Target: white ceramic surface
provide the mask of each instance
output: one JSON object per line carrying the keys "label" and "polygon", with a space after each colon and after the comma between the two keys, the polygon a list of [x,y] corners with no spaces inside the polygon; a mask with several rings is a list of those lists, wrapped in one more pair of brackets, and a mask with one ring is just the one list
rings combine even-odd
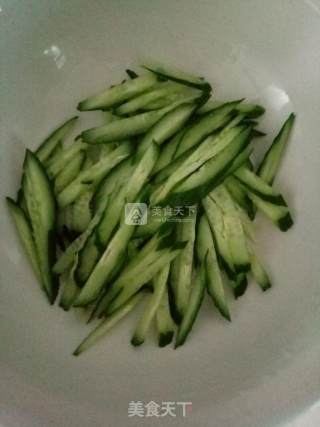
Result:
{"label": "white ceramic surface", "polygon": [[[1,86],[1,161],[0,328],[0,424],[4,427],[128,427],[132,426],[267,427],[290,425],[314,427],[320,423],[319,414],[308,421],[301,413],[316,407],[320,389],[320,352],[319,181],[320,143],[319,136],[320,94],[320,0],[179,0],[23,0],[0,0]],[[100,344],[76,360],[70,353],[90,328],[80,323],[78,315],[49,307],[38,289],[21,249],[3,202],[3,196],[17,191],[25,147],[34,148],[55,125],[74,113],[77,102],[93,92],[123,77],[123,71],[142,55],[150,55],[206,76],[213,82],[217,97],[236,98],[245,96],[268,107],[262,126],[272,137],[289,111],[297,112],[297,124],[276,185],[284,192],[293,211],[296,226],[287,233],[280,233],[267,221],[259,220],[257,236],[260,250],[272,274],[274,288],[264,296],[253,283],[245,296],[231,305],[233,322],[229,325],[217,315],[211,303],[206,302],[187,344],[175,352],[172,348],[158,349],[152,338],[140,349],[132,349],[129,341],[135,315],[121,324]],[[128,417],[127,407],[130,401],[193,401],[193,411],[186,417],[146,418]]]}

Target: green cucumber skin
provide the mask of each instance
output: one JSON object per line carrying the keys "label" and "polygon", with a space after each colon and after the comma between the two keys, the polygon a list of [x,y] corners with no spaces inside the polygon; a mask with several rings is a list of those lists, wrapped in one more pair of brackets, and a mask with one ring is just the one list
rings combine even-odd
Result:
{"label": "green cucumber skin", "polygon": [[121,145],[113,151],[110,155],[89,167],[88,169],[81,171],[79,175],[59,194],[57,198],[59,206],[62,208],[73,202],[86,191],[93,190],[106,175],[115,167],[132,154],[132,148],[129,143]]}
{"label": "green cucumber skin", "polygon": [[285,232],[291,228],[293,226],[294,222],[291,216],[290,212],[288,212],[285,216],[279,219],[277,223],[278,223],[278,226],[281,231]]}
{"label": "green cucumber skin", "polygon": [[205,265],[203,262],[200,268],[197,272],[193,290],[193,291],[190,297],[190,303],[183,319],[178,329],[175,345],[175,349],[184,344],[192,328],[195,321],[204,298],[205,291],[205,287],[206,279],[205,281],[206,270]]}
{"label": "green cucumber skin", "polygon": [[198,144],[215,131],[219,129],[224,127],[230,121],[232,117],[231,112],[234,106],[227,106],[225,115],[222,111],[219,115],[217,112],[203,116],[201,120],[193,125],[185,134],[181,140],[178,148],[176,152],[176,157],[180,156],[186,151],[194,146]]}
{"label": "green cucumber skin", "polygon": [[[133,293],[139,291],[143,285],[153,278],[163,266],[175,258],[185,246],[187,242],[172,243],[172,238],[171,243],[167,242],[169,237],[165,236],[156,247],[156,252],[159,252],[158,258],[150,263],[150,265],[145,268],[141,277],[135,277],[135,280],[130,279],[130,286],[128,286],[128,280],[124,274],[125,279],[120,275],[117,280],[111,286],[111,292],[114,293],[119,289],[119,293],[112,301],[107,312],[110,314],[129,298],[131,297]],[[144,263],[140,263],[142,268]]]}
{"label": "green cucumber skin", "polygon": [[214,237],[206,214],[203,213],[198,223],[196,247],[197,251],[197,256],[200,262],[204,262],[206,269],[206,285],[208,293],[213,301],[220,314],[231,322],[231,318],[225,293],[216,249],[215,248]]}
{"label": "green cucumber skin", "polygon": [[173,292],[173,300],[175,316],[178,321],[181,321],[186,310],[188,302],[191,285],[192,268],[193,266],[196,223],[197,216],[195,211],[192,217],[190,217],[188,222],[182,222],[177,224],[176,231],[177,234],[176,239],[189,241],[186,246],[172,263],[171,268],[170,286]]}
{"label": "green cucumber skin", "polygon": [[61,277],[61,281],[65,283],[62,284],[64,285],[62,291],[59,303],[59,306],[65,311],[69,311],[72,306],[73,303],[79,292],[79,289],[76,283],[75,283],[73,275],[74,275],[74,268],[76,265],[76,261],[74,265],[72,268],[69,272],[65,272]]}
{"label": "green cucumber skin", "polygon": [[233,289],[233,293],[236,300],[237,299],[245,294],[246,291],[248,286],[248,282],[246,274],[240,273],[235,279],[234,284],[235,282],[235,285]]}
{"label": "green cucumber skin", "polygon": [[151,204],[161,203],[168,198],[170,194],[179,188],[179,193],[188,190],[188,183],[191,188],[197,185],[200,178],[200,183],[208,179],[209,170],[208,165],[212,166],[212,162],[219,165],[221,161],[221,153],[223,153],[223,160],[228,152],[228,162],[233,153],[238,155],[239,147],[239,143],[244,144],[241,137],[248,128],[241,126],[237,126],[230,129],[225,129],[218,134],[207,137],[203,143],[199,145],[173,173],[166,182],[156,188],[150,199]]}
{"label": "green cucumber skin", "polygon": [[270,279],[268,275],[259,261],[252,251],[251,258],[251,272],[254,279],[259,285],[263,292],[265,292],[271,288],[272,286]]}
{"label": "green cucumber skin", "polygon": [[115,234],[109,245],[93,268],[87,280],[84,284],[80,293],[75,301],[74,306],[86,306],[92,302],[94,302],[110,279],[112,273],[123,258],[129,241],[134,231],[134,226],[123,224]]}
{"label": "green cucumber skin", "polygon": [[[29,215],[39,261],[43,288],[47,295],[50,303],[53,304],[57,295],[59,283],[53,275],[51,269],[55,261],[56,208],[56,204],[52,187],[46,172],[37,156],[29,150],[26,150],[26,154],[23,166],[24,171],[23,176],[22,187]],[[43,197],[45,204],[42,201],[32,202],[31,197],[36,198]],[[38,188],[32,188],[30,187],[38,184]],[[38,227],[37,231],[34,227]]]}
{"label": "green cucumber skin", "polygon": [[252,193],[254,194],[260,198],[275,205],[283,206],[287,206],[286,202],[281,194],[275,195],[270,195],[264,194],[246,184],[243,180],[239,179],[236,175],[234,175],[237,180]]}
{"label": "green cucumber skin", "polygon": [[111,315],[103,320],[80,344],[73,353],[74,356],[78,356],[82,353],[87,350],[104,336],[106,332],[107,332],[124,317],[135,307],[144,295],[144,291],[136,294],[128,301]]}
{"label": "green cucumber skin", "polygon": [[80,150],[70,162],[68,167],[60,171],[54,180],[54,185],[55,195],[59,194],[62,190],[72,182],[80,172],[84,164],[86,156],[84,152]]}
{"label": "green cucumber skin", "polygon": [[48,159],[45,166],[46,172],[50,179],[53,180],[58,174],[64,170],[79,152],[84,152],[86,149],[86,145],[82,141],[78,140],[79,141],[75,141],[69,146],[60,151],[57,155]]}
{"label": "green cucumber skin", "polygon": [[184,85],[197,88],[205,92],[209,92],[212,90],[211,85],[202,78],[197,76],[189,75],[176,69],[173,69],[165,65],[148,61],[146,62],[144,61],[140,66],[145,69],[154,74],[160,78],[166,80],[171,80]]}
{"label": "green cucumber skin", "polygon": [[84,142],[90,144],[108,143],[110,142],[119,141],[139,135],[147,131],[168,112],[172,110],[177,105],[172,105],[158,110],[144,113],[112,122],[102,126],[89,129],[82,132],[81,137]]}
{"label": "green cucumber skin", "polygon": [[93,232],[86,242],[82,249],[78,253],[79,260],[78,261],[77,267],[75,271],[75,279],[77,284],[79,288],[83,288],[85,284],[93,270],[101,255],[100,247],[97,243],[97,239],[95,230]]}
{"label": "green cucumber skin", "polygon": [[[174,321],[171,315],[170,310],[170,304],[168,292],[169,292],[168,284],[167,282],[166,290],[163,295],[159,306],[156,313],[156,325],[158,333],[158,343],[159,347],[163,347],[169,344],[172,340],[175,332],[175,328]],[[170,266],[167,266],[169,274]]]}
{"label": "green cucumber skin", "polygon": [[253,193],[262,199],[273,204],[283,206],[287,206],[286,202],[281,194],[276,192],[272,187],[261,178],[252,171],[243,166],[234,172],[233,176],[245,187]]}
{"label": "green cucumber skin", "polygon": [[27,254],[33,270],[39,283],[41,284],[41,273],[36,249],[34,240],[32,234],[32,230],[30,222],[25,213],[19,206],[15,201],[8,197],[6,199],[7,203],[10,213],[13,218],[19,237]]}
{"label": "green cucumber skin", "polygon": [[135,72],[136,71],[130,69],[126,69],[126,72],[131,79],[135,79],[136,78],[140,76]]}
{"label": "green cucumber skin", "polygon": [[166,140],[173,136],[175,133],[179,131],[197,107],[197,103],[186,103],[178,106],[174,109],[163,116],[150,130],[145,136],[139,144],[138,150],[140,155],[145,151],[148,147],[153,142],[159,145],[163,144]]}
{"label": "green cucumber skin", "polygon": [[247,195],[246,191],[240,186],[238,182],[234,177],[230,176],[229,176],[225,182],[226,185],[228,190],[235,201],[237,203],[244,209],[250,219],[253,220],[255,215],[255,209],[253,203]]}
{"label": "green cucumber skin", "polygon": [[[162,205],[171,203],[180,205],[187,204],[198,203],[202,199],[220,183],[222,177],[225,177],[225,175],[237,156],[248,146],[250,142],[250,138],[246,138],[242,143],[240,147],[234,153],[232,158],[228,159],[218,171],[205,182],[205,183],[187,191],[179,192],[179,186],[182,184],[178,184],[171,194],[168,198],[160,203],[158,203]],[[215,158],[221,157],[225,155],[225,150],[221,151]],[[235,148],[230,146],[226,148],[229,148],[233,150]],[[189,177],[187,177],[182,183],[187,181]],[[210,162],[211,158],[207,163]]]}
{"label": "green cucumber skin", "polygon": [[58,144],[69,134],[75,125],[76,121],[78,120],[78,116],[75,116],[65,122],[51,133],[43,142],[38,148],[35,153],[41,162],[46,162],[55,149]]}
{"label": "green cucumber skin", "polygon": [[294,223],[290,213],[287,206],[282,206],[273,204],[264,200],[252,192],[248,190],[248,195],[253,202],[255,206],[265,214],[281,231],[285,232],[292,227]]}
{"label": "green cucumber skin", "polygon": [[[271,185],[273,184],[282,156],[284,150],[290,136],[291,131],[294,124],[295,118],[295,114],[291,113],[285,122],[269,148],[266,153],[262,161],[259,166],[257,171],[257,175],[261,177],[264,181]],[[275,160],[272,158],[275,151],[277,156]],[[268,171],[269,164],[270,162],[274,163],[270,165],[272,169]]]}
{"label": "green cucumber skin", "polygon": [[146,305],[144,309],[143,313],[136,327],[131,340],[132,345],[137,346],[143,344],[151,325],[151,323],[156,316],[156,313],[162,301],[164,294],[167,290],[167,280],[168,278],[170,265],[169,264],[165,266],[159,272],[153,280],[153,293],[149,296],[149,300]]}
{"label": "green cucumber skin", "polygon": [[138,78],[133,79],[105,90],[84,100],[79,103],[77,109],[80,111],[90,111],[94,110],[107,109],[117,105],[137,95],[142,93],[150,88],[156,84],[157,79],[151,75],[145,75]]}
{"label": "green cucumber skin", "polygon": [[165,333],[160,333],[159,335],[159,339],[158,343],[159,347],[163,348],[164,347],[171,343],[173,339],[174,335],[174,331],[173,330]]}
{"label": "green cucumber skin", "polygon": [[159,159],[152,172],[152,175],[155,175],[161,171],[170,164],[173,160],[175,156],[176,151],[183,136],[186,131],[186,129],[181,129],[180,131],[176,133],[173,137],[166,142],[160,153]]}

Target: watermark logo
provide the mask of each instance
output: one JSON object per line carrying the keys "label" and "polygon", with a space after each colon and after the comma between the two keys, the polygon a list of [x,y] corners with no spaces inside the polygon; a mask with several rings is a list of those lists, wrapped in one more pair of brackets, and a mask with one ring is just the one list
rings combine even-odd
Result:
{"label": "watermark logo", "polygon": [[148,212],[147,205],[144,203],[127,203],[125,206],[125,223],[128,225],[143,225],[147,224],[147,220]]}
{"label": "watermark logo", "polygon": [[152,206],[149,210],[151,215],[155,221],[162,222],[185,222],[192,221],[197,210],[197,206],[194,205],[190,206],[172,206],[168,205],[166,206]]}
{"label": "watermark logo", "polygon": [[156,402],[152,401],[145,403],[141,401],[130,401],[128,408],[128,417],[167,417],[165,416],[175,417],[180,416],[185,417],[192,412],[192,402],[184,401],[170,401]]}

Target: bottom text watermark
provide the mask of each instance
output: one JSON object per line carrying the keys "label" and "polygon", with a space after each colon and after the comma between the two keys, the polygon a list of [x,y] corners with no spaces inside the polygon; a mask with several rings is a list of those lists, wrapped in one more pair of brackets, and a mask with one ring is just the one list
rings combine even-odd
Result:
{"label": "bottom text watermark", "polygon": [[167,401],[159,402],[151,401],[147,402],[139,401],[130,401],[128,407],[128,417],[166,417],[164,416],[175,417],[180,416],[185,417],[192,412],[192,402],[186,401]]}

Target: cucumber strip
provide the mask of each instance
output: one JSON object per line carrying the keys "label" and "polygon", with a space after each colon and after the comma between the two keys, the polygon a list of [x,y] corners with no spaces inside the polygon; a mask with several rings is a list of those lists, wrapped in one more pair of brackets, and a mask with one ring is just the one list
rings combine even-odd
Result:
{"label": "cucumber strip", "polygon": [[126,250],[128,243],[134,232],[135,227],[134,226],[123,223],[115,234],[113,238],[93,270],[77,298],[74,304],[76,306],[86,306],[95,300],[99,295],[104,286],[108,283],[108,279],[124,254]]}
{"label": "cucumber strip", "polygon": [[54,190],[56,195],[60,193],[63,189],[73,181],[80,172],[85,160],[85,152],[81,151],[76,153],[72,160],[69,162],[68,167],[66,167],[59,172],[54,181]]}
{"label": "cucumber strip", "polygon": [[255,281],[258,283],[262,290],[264,292],[271,288],[271,282],[268,275],[256,255],[252,251],[250,259],[251,261],[251,272]]}
{"label": "cucumber strip", "polygon": [[158,343],[159,347],[163,347],[169,344],[172,340],[174,335],[175,329],[175,325],[170,313],[169,301],[167,289],[163,294],[161,299],[160,304],[156,312],[156,324],[158,335]]}
{"label": "cucumber strip", "polygon": [[87,191],[80,196],[72,205],[72,220],[71,229],[80,233],[84,232],[87,228],[92,218],[91,213],[90,204],[92,196],[92,191]]}
{"label": "cucumber strip", "polygon": [[74,279],[74,273],[77,262],[77,260],[76,259],[74,265],[70,271],[67,271],[62,274],[61,279],[63,283],[63,287],[59,303],[59,306],[65,310],[65,311],[69,311],[71,307],[79,292],[79,289]]}
{"label": "cucumber strip", "polygon": [[38,257],[42,280],[42,284],[50,302],[53,303],[55,299],[58,290],[53,279],[51,271],[52,263],[54,255],[54,243],[53,234],[55,229],[56,215],[56,209],[54,195],[48,178],[41,163],[35,155],[27,149],[23,167],[24,171],[23,176],[22,187],[30,219],[36,250]]}
{"label": "cucumber strip", "polygon": [[88,145],[87,143],[87,156],[89,157],[93,164],[97,163],[100,160],[108,155],[116,148],[117,148],[118,144],[119,143],[115,142],[113,143],[106,144],[92,145]]}
{"label": "cucumber strip", "polygon": [[69,245],[65,252],[64,251],[53,267],[53,272],[56,274],[62,274],[66,270],[71,267],[72,263],[74,262],[75,256],[84,246],[87,240],[92,234],[93,231],[99,222],[104,211],[109,201],[109,197],[107,196],[104,201],[99,208],[97,212],[96,212],[86,230],[76,239]]}
{"label": "cucumber strip", "polygon": [[99,208],[99,207],[106,197],[111,195],[115,191],[116,187],[120,187],[129,180],[134,170],[135,165],[132,160],[132,157],[129,157],[118,165],[108,174],[102,179],[98,185],[91,201],[93,212],[96,212]]}
{"label": "cucumber strip", "polygon": [[138,149],[138,153],[143,153],[149,147],[152,142],[156,143],[160,145],[172,136],[181,129],[194,111],[196,107],[195,102],[190,104],[183,104],[179,106],[162,117],[147,133],[140,143]]}
{"label": "cucumber strip", "polygon": [[130,142],[122,144],[109,155],[87,169],[82,171],[57,197],[58,204],[62,208],[71,203],[84,192],[95,187],[103,177],[107,175],[110,170],[131,154],[132,150]]}
{"label": "cucumber strip", "polygon": [[89,318],[87,323],[88,323],[95,318],[100,318],[104,317],[108,306],[112,299],[109,293],[108,292],[104,292],[97,300],[94,308]]}
{"label": "cucumber strip", "polygon": [[[121,214],[123,211],[125,197],[124,193],[121,189],[118,193],[117,188],[114,193],[110,198],[107,209],[106,208],[94,233],[90,239],[86,243],[79,254],[79,261],[76,273],[77,284],[82,287],[82,286],[88,279],[95,266],[98,261],[102,251],[106,248],[113,233],[121,218]],[[101,229],[101,225],[106,217],[109,218],[108,219]],[[100,241],[99,235],[104,240]],[[108,209],[110,205],[111,209]]]}
{"label": "cucumber strip", "polygon": [[135,238],[152,236],[156,234],[160,227],[168,220],[168,216],[161,210],[158,215],[157,211],[154,215],[152,209],[148,209],[148,220],[147,224],[139,225],[137,227],[134,236]]}
{"label": "cucumber strip", "polygon": [[219,256],[219,259],[223,267],[230,278],[234,278],[236,274],[234,265],[230,250],[229,243],[226,234],[223,218],[223,213],[220,207],[208,196],[201,201],[205,210],[214,238]]}
{"label": "cucumber strip", "polygon": [[139,251],[139,248],[145,243],[145,239],[143,238],[132,238],[128,244],[127,253],[128,260],[130,261],[134,258],[135,258]]}
{"label": "cucumber strip", "polygon": [[243,230],[247,238],[252,241],[255,241],[255,226],[248,216],[248,215],[244,209],[234,201],[237,212],[242,224]]}
{"label": "cucumber strip", "polygon": [[275,204],[265,201],[255,194],[248,190],[248,195],[253,202],[257,207],[259,209],[283,232],[287,231],[293,224],[293,220],[287,206]]}
{"label": "cucumber strip", "polygon": [[[107,308],[113,297],[108,291],[104,291],[100,298],[97,301],[96,306],[93,311],[90,317],[88,322],[94,318],[94,317],[98,317],[99,318],[103,317],[106,313]],[[112,281],[114,277],[116,277],[120,271],[123,266],[123,262],[120,261],[115,269],[110,276],[110,281]],[[127,257],[123,257],[123,261],[127,262],[131,260],[129,256],[129,251],[130,243],[136,242],[135,243],[135,245],[137,245],[138,241],[142,239],[136,239],[134,240],[130,240],[127,247]],[[139,247],[135,246],[135,256],[139,251]]]}
{"label": "cucumber strip", "polygon": [[151,102],[155,101],[168,95],[173,94],[180,92],[188,93],[188,89],[181,85],[176,84],[171,82],[166,82],[162,83],[159,83],[153,87],[149,91],[138,96],[134,98],[123,104],[115,110],[116,114],[122,115],[134,113],[142,109]]}
{"label": "cucumber strip", "polygon": [[203,214],[199,222],[196,243],[197,254],[200,261],[201,262],[205,263],[206,270],[207,286],[208,292],[217,308],[223,317],[230,321],[231,321],[227,298],[225,294],[223,282],[215,248],[212,234],[206,214]]}
{"label": "cucumber strip", "polygon": [[226,125],[230,121],[231,117],[230,113],[233,111],[240,101],[236,101],[234,102],[226,103],[220,108],[208,114],[201,118],[199,122],[192,126],[184,135],[182,139],[176,152],[175,157],[177,157],[192,147],[198,144],[205,138],[212,133],[218,129]]}
{"label": "cucumber strip", "polygon": [[168,195],[177,184],[197,170],[210,159],[215,157],[229,145],[234,145],[233,141],[234,141],[236,137],[246,131],[246,127],[238,126],[225,131],[227,132],[222,131],[216,136],[209,136],[181,165],[168,179],[168,180],[159,187],[151,196],[150,201],[152,204],[156,204],[166,199]]}
{"label": "cucumber strip", "polygon": [[153,175],[159,172],[159,171],[163,169],[167,166],[173,161],[175,154],[176,151],[181,139],[186,131],[186,130],[187,129],[183,128],[174,135],[163,147],[161,152],[157,163],[153,170]]}
{"label": "cucumber strip", "polygon": [[36,248],[32,233],[32,229],[28,219],[24,211],[20,208],[18,204],[11,199],[12,198],[7,197],[6,199],[9,210],[11,215],[13,219],[20,239],[31,264],[33,270],[39,283],[42,283],[38,257]]}
{"label": "cucumber strip", "polygon": [[[208,101],[199,108],[196,113],[197,115],[201,115],[206,114],[210,112],[223,106],[229,102],[227,102],[223,101],[214,99],[213,98],[209,98]],[[238,100],[241,102],[244,100],[242,99],[243,100]],[[230,101],[233,102],[235,101]]]}
{"label": "cucumber strip", "polygon": [[124,317],[130,312],[131,312],[145,294],[144,292],[140,292],[132,297],[130,300],[111,315],[101,322],[82,342],[73,353],[74,356],[77,356],[88,349],[98,341],[111,329]]}
{"label": "cucumber strip", "polygon": [[124,209],[126,201],[126,190],[125,185],[118,188],[116,187],[110,197],[110,202],[101,219],[96,231],[97,242],[101,247],[105,247],[108,243],[113,233],[120,221],[120,219]]}
{"label": "cucumber strip", "polygon": [[[243,113],[250,119],[258,117],[265,113],[265,108],[257,104],[243,102],[244,98],[238,101],[239,103],[236,108],[239,113]],[[207,103],[197,110],[197,114],[202,115],[211,112],[220,108],[227,104],[226,102],[213,99],[209,99]],[[235,102],[237,101],[232,101]]]}
{"label": "cucumber strip", "polygon": [[237,299],[242,296],[243,296],[247,289],[248,284],[247,277],[245,273],[239,273],[233,280],[229,279],[229,284],[231,285],[235,299]]}
{"label": "cucumber strip", "polygon": [[52,179],[55,178],[59,173],[67,167],[69,167],[70,163],[78,153],[86,149],[86,145],[81,140],[77,140],[71,145],[63,150],[56,156],[49,160],[46,164],[46,171],[51,180]]}
{"label": "cucumber strip", "polygon": [[166,246],[162,248],[160,247],[155,251],[156,259],[151,257],[151,259],[146,257],[144,261],[140,263],[128,271],[123,271],[115,282],[111,286],[110,292],[116,297],[114,299],[110,304],[107,310],[109,314],[111,313],[124,303],[144,285],[150,281],[166,264],[171,262],[180,252],[185,246],[187,242],[172,243],[171,238],[169,243],[166,241],[169,239],[165,236]]}
{"label": "cucumber strip", "polygon": [[225,232],[228,240],[230,252],[235,270],[237,273],[246,272],[250,269],[250,264],[249,253],[247,245],[246,238],[243,228],[240,216],[228,191],[224,185],[220,185],[208,195],[219,206],[223,213],[223,219]]}
{"label": "cucumber strip", "polygon": [[197,89],[187,88],[183,91],[177,91],[173,93],[153,101],[149,102],[143,109],[143,111],[150,111],[159,109],[170,106],[172,103],[177,105],[181,104],[194,102],[198,100],[198,104],[200,103],[200,99],[203,97],[203,93]]}
{"label": "cucumber strip", "polygon": [[77,107],[79,111],[84,111],[102,109],[108,109],[129,99],[149,89],[157,83],[157,78],[152,75],[145,75],[112,87],[100,93],[90,97],[83,101],[79,103]]}
{"label": "cucumber strip", "polygon": [[75,272],[75,279],[77,283],[78,287],[82,288],[88,279],[100,257],[102,252],[101,248],[97,242],[96,231],[95,229],[88,238],[81,249],[78,252],[78,261],[77,266]]}
{"label": "cucumber strip", "polygon": [[238,181],[232,176],[228,176],[226,180],[224,182],[229,192],[233,198],[247,213],[250,219],[254,219],[254,207],[252,202],[248,196],[247,197],[247,192],[246,192]]}
{"label": "cucumber strip", "polygon": [[42,161],[42,165],[43,164],[45,168],[47,167],[48,163],[52,161],[60,156],[63,150],[63,144],[61,140],[59,140],[52,152],[47,159]]}
{"label": "cucumber strip", "polygon": [[[229,166],[221,176],[220,175],[219,182],[221,183],[223,182],[237,170],[242,166],[247,166],[247,164],[250,160],[250,157],[253,151],[253,149],[249,147],[246,147],[245,149],[240,152],[238,156],[236,156]],[[251,131],[250,138],[247,142],[249,145],[251,138],[252,140],[252,133]]]}
{"label": "cucumber strip", "polygon": [[202,263],[201,267],[197,271],[188,307],[183,319],[178,329],[175,345],[175,349],[176,348],[183,345],[192,328],[197,316],[204,297],[206,280],[206,270],[205,263]]}
{"label": "cucumber strip", "polygon": [[217,185],[225,178],[227,172],[233,164],[236,158],[247,146],[250,142],[250,128],[244,128],[241,132],[227,147],[206,162],[196,171],[174,187],[173,191],[168,196],[167,200],[162,200],[159,202],[163,203],[190,204],[196,203],[204,197]]}
{"label": "cucumber strip", "polygon": [[180,323],[188,307],[191,285],[194,253],[195,231],[197,214],[196,213],[196,209],[188,219],[182,219],[182,222],[177,224],[176,229],[176,237],[177,241],[187,241],[188,243],[178,256],[174,260],[171,265],[170,284],[173,296],[174,316],[177,323]]}
{"label": "cucumber strip", "polygon": [[[253,140],[255,138],[265,137],[267,134],[264,132],[254,128],[252,131],[252,136]],[[245,122],[248,124],[249,122],[250,121]]]}
{"label": "cucumber strip", "polygon": [[141,345],[145,340],[147,334],[150,328],[152,320],[154,319],[159,306],[162,300],[164,294],[167,290],[167,281],[169,272],[170,264],[167,264],[157,275],[153,280],[153,292],[149,297],[148,295],[148,300],[141,317],[135,329],[131,340],[131,344],[135,346]]}
{"label": "cucumber strip", "polygon": [[46,162],[57,146],[60,142],[64,140],[67,136],[73,129],[77,120],[78,120],[78,115],[65,122],[51,133],[42,143],[38,148],[35,153],[41,162]]}
{"label": "cucumber strip", "polygon": [[115,120],[119,120],[120,118],[116,115],[111,112],[112,111],[101,111],[101,116],[102,114],[103,121],[105,124],[110,123]]}
{"label": "cucumber strip", "polygon": [[[110,302],[111,302],[113,298],[110,294],[107,288],[107,290],[102,292],[98,299],[95,301],[95,305],[91,313],[87,323],[88,323],[95,318],[101,318],[105,316],[106,315],[106,311]],[[114,277],[116,277],[123,267],[125,261],[126,262],[127,262],[131,260],[129,256],[129,250],[130,244],[135,240],[131,240],[128,244],[127,249],[127,256],[124,256],[122,262],[120,261],[117,266],[116,268],[110,276],[110,281],[112,281]],[[141,239],[135,239],[137,241]],[[139,250],[138,247],[136,253]]]}
{"label": "cucumber strip", "polygon": [[258,176],[254,172],[250,171],[247,167],[243,166],[234,172],[234,176],[251,192],[255,194],[265,201],[280,205],[286,206],[286,203],[282,195],[275,190]]}
{"label": "cucumber strip", "polygon": [[110,209],[107,209],[99,225],[97,232],[98,239],[103,246],[107,244],[114,229],[117,225],[120,219],[121,213],[126,202],[129,203],[134,201],[145,184],[159,156],[159,147],[153,141],[141,158],[137,163],[135,168],[126,186],[122,188],[114,203],[110,204]]}
{"label": "cucumber strip", "polygon": [[291,113],[288,118],[283,125],[280,131],[272,143],[265,155],[258,169],[257,174],[264,181],[270,185],[272,185],[280,165],[284,150],[286,146],[290,136],[295,119],[295,115]]}
{"label": "cucumber strip", "polygon": [[265,108],[262,106],[257,104],[247,103],[240,103],[242,104],[237,106],[237,110],[241,113],[243,113],[247,116],[246,117],[252,118],[256,118],[259,117],[265,113]]}
{"label": "cucumber strip", "polygon": [[201,77],[196,76],[166,65],[153,61],[149,61],[144,60],[140,65],[142,67],[153,73],[158,76],[163,78],[181,83],[187,86],[195,87],[205,91],[211,91],[211,85]]}
{"label": "cucumber strip", "polygon": [[161,243],[162,239],[170,234],[172,230],[170,227],[166,228],[166,224],[161,226],[160,226],[156,233],[155,233],[151,239],[150,239],[141,247],[136,255],[125,268],[124,273],[128,273],[133,270],[136,266],[140,266],[141,263],[152,261],[157,258],[157,254],[155,254],[157,248]]}
{"label": "cucumber strip", "polygon": [[155,175],[154,180],[155,184],[160,184],[162,183],[170,177],[175,171],[179,169],[186,159],[194,152],[195,148],[191,148],[191,149],[172,161],[172,162],[163,168]]}
{"label": "cucumber strip", "polygon": [[145,132],[150,128],[162,117],[174,107],[171,105],[160,110],[153,111],[139,114],[132,117],[126,118],[98,127],[86,130],[87,131],[82,132],[81,136],[84,142],[92,144],[118,141],[137,135],[139,135]]}
{"label": "cucumber strip", "polygon": [[56,263],[54,264],[53,269],[52,268],[54,274],[61,274],[65,272],[72,264],[74,260],[75,255],[87,237],[87,231],[86,231],[73,241],[61,255],[58,259]]}
{"label": "cucumber strip", "polygon": [[130,78],[130,79],[134,79],[138,77],[139,77],[137,73],[134,71],[130,69],[126,69],[126,72]]}

